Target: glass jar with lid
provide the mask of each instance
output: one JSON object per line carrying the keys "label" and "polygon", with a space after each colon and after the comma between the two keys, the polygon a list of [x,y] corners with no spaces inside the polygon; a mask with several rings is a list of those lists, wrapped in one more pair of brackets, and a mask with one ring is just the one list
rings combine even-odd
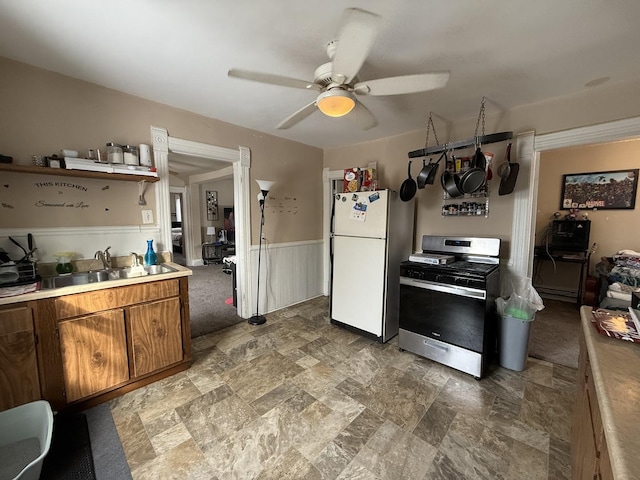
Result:
{"label": "glass jar with lid", "polygon": [[109,163],[122,164],[123,162],[123,150],[121,145],[114,143],[110,142],[106,144],[107,156],[107,160]]}
{"label": "glass jar with lid", "polygon": [[125,145],[122,147],[124,159],[124,164],[128,165],[132,165],[136,166],[139,165],[138,148],[135,146],[129,145]]}

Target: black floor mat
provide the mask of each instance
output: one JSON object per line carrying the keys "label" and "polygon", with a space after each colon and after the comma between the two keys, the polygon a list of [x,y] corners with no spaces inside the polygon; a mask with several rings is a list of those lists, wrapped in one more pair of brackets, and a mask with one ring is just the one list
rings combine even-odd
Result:
{"label": "black floor mat", "polygon": [[41,476],[41,480],[96,480],[86,416],[82,413],[70,414],[55,414],[51,447],[44,461]]}

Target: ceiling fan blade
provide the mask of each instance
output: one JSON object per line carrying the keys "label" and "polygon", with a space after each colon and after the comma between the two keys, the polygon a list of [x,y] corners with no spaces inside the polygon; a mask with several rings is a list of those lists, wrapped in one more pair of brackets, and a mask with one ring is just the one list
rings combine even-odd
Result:
{"label": "ceiling fan blade", "polygon": [[291,127],[307,117],[311,114],[317,109],[315,99],[314,101],[305,106],[288,117],[276,126],[277,129],[287,129]]}
{"label": "ceiling fan blade", "polygon": [[322,90],[321,86],[308,81],[277,75],[238,69],[231,69],[227,72],[229,77],[237,78],[262,83],[297,88],[315,90]]}
{"label": "ceiling fan blade", "polygon": [[443,73],[434,73],[418,74],[385,78],[358,83],[354,87],[355,94],[378,96],[404,94],[427,91],[444,87],[447,83],[450,76],[449,72]]}
{"label": "ceiling fan blade", "polygon": [[348,118],[359,126],[364,130],[368,130],[378,125],[377,121],[369,109],[359,102],[357,102],[356,106],[352,112],[346,116]]}
{"label": "ceiling fan blade", "polygon": [[336,51],[333,60],[332,79],[338,83],[345,84],[349,83],[358,72],[371,50],[380,24],[380,17],[373,13],[358,9],[347,9],[343,18],[343,23],[338,38]]}

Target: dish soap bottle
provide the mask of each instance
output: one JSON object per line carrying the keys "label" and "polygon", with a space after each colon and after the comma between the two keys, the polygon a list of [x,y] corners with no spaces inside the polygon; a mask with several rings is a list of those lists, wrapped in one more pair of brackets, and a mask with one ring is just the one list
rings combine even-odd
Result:
{"label": "dish soap bottle", "polygon": [[144,255],[144,261],[143,259],[144,266],[148,266],[155,265],[157,262],[157,256],[153,248],[153,240],[147,240],[147,250],[145,254]]}

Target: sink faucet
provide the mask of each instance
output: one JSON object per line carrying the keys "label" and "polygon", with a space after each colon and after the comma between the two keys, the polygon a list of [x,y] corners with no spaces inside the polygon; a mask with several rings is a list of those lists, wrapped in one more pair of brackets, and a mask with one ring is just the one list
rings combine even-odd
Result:
{"label": "sink faucet", "polygon": [[132,263],[131,267],[135,267],[140,266],[137,254],[134,252],[130,252],[130,253],[132,256]]}
{"label": "sink faucet", "polygon": [[94,256],[95,259],[97,259],[101,260],[104,269],[111,269],[111,257],[109,251],[109,249],[112,247],[110,246],[103,251],[97,251]]}

